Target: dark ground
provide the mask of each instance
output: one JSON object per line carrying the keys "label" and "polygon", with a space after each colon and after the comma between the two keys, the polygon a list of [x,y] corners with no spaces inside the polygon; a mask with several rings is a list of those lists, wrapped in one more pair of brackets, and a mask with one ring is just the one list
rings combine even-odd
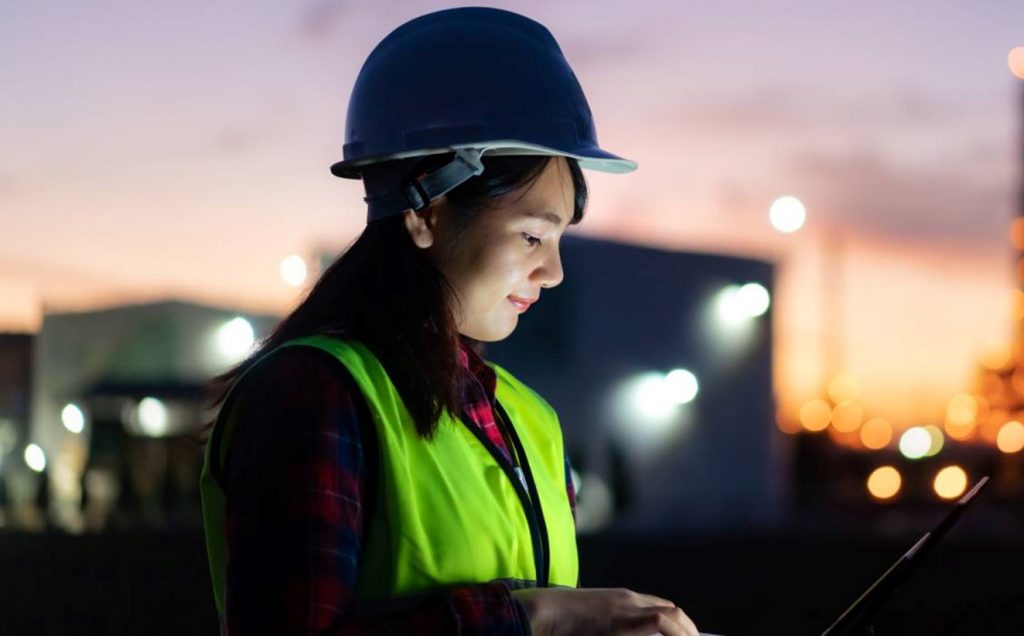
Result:
{"label": "dark ground", "polygon": [[[911,544],[904,540],[805,540],[795,536],[657,539],[603,535],[580,539],[582,584],[589,587],[625,587],[670,598],[685,609],[703,630],[731,636],[762,634],[818,634]],[[125,634],[215,636],[217,629],[201,534],[124,533],[79,537],[57,534],[20,534],[7,532],[0,535],[0,635]],[[877,634],[1024,634],[1024,544],[1003,540],[951,539],[937,548],[894,597],[878,626]]]}

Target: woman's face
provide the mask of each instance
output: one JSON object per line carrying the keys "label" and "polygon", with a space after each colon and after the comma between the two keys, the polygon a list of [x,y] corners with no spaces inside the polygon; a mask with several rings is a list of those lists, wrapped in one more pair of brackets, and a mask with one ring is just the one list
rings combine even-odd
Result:
{"label": "woman's face", "polygon": [[456,291],[461,305],[454,311],[461,335],[486,342],[502,340],[511,334],[518,322],[519,316],[529,306],[515,303],[513,299],[537,301],[542,287],[558,286],[563,277],[558,243],[574,212],[574,188],[565,158],[555,156],[532,184],[496,199],[494,208],[482,211],[461,236],[454,236],[444,198],[420,213],[406,212],[406,224],[415,243],[425,249]]}

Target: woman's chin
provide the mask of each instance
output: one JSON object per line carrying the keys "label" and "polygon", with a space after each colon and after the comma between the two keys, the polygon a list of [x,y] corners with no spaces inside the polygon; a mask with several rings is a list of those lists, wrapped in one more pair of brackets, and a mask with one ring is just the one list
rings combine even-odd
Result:
{"label": "woman's chin", "polygon": [[503,340],[509,337],[514,331],[518,323],[518,316],[514,316],[510,322],[501,327],[492,327],[484,329],[470,330],[469,332],[463,331],[459,331],[465,336],[483,342],[495,342]]}

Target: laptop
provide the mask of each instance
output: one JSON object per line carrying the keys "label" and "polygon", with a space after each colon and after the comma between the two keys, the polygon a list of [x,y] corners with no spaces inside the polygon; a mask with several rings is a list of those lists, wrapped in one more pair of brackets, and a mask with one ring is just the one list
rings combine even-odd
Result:
{"label": "laptop", "polygon": [[[989,477],[985,476],[978,481],[973,488],[959,499],[937,525],[923,536],[889,568],[826,629],[822,632],[820,636],[834,636],[872,633],[872,623],[888,599],[900,584],[934,545],[939,542],[958,520],[966,508],[989,481]],[[701,636],[717,636],[709,633],[701,633]]]}

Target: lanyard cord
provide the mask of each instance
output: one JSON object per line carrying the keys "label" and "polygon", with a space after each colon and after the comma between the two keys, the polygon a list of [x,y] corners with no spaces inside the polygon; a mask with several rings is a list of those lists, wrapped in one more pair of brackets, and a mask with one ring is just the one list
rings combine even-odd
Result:
{"label": "lanyard cord", "polygon": [[521,464],[515,445],[513,444],[507,428],[509,424],[505,422],[501,415],[499,410],[492,400],[492,412],[497,426],[511,458],[513,465],[518,468]]}

